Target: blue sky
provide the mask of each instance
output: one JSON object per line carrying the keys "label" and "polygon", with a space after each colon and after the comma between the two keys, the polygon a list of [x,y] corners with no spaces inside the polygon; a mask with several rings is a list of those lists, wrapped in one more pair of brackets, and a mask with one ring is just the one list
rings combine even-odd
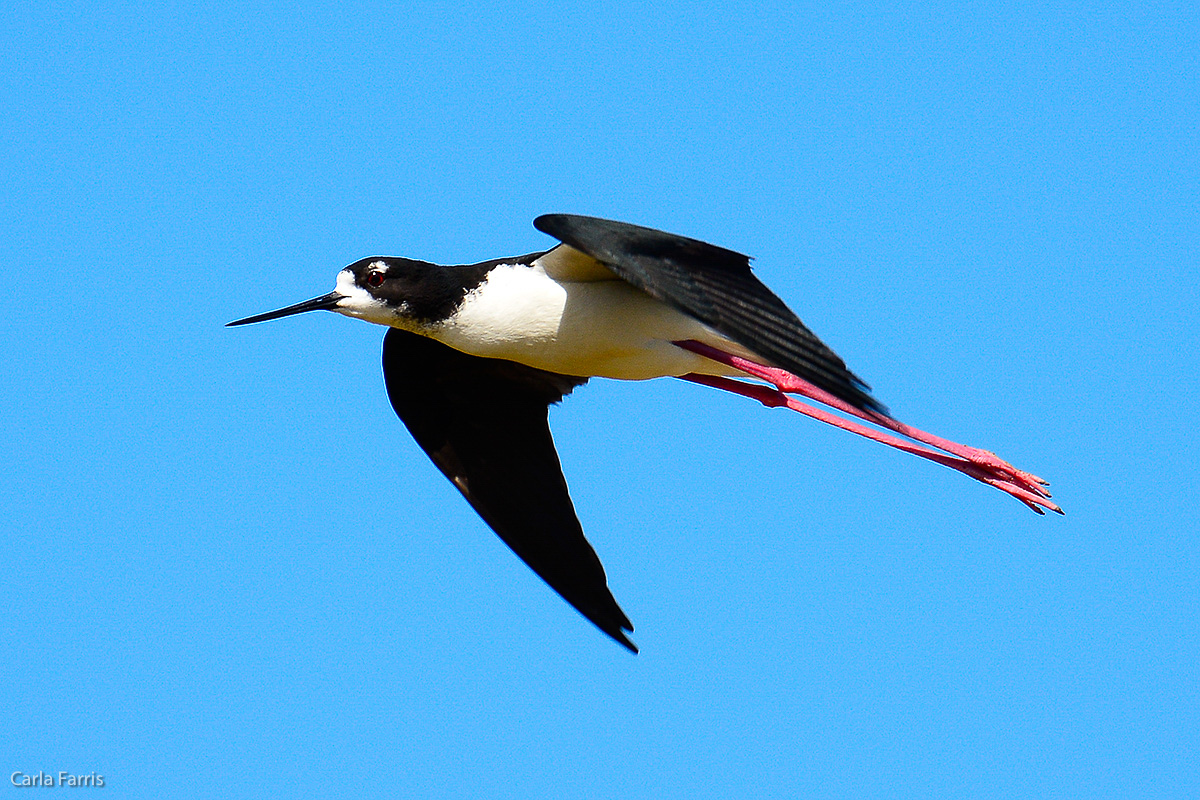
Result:
{"label": "blue sky", "polygon": [[[16,3],[0,15],[0,184],[7,368],[0,371],[0,425],[9,463],[1,485],[0,773],[103,774],[106,797],[1117,797],[1178,798],[1200,795],[1200,556],[1196,457],[1200,147],[1200,16],[1187,4],[591,4],[207,5]],[[754,255],[757,271],[906,422],[997,453],[1049,479],[1068,516],[1045,518],[963,476],[790,414],[679,381],[589,384],[552,413],[552,426],[581,518],[643,651],[634,658],[575,614],[504,547],[411,442],[388,406],[379,370],[380,328],[320,313],[231,331],[224,322],[328,292],[338,268],[371,253],[458,264],[549,247],[530,221],[547,211],[602,215],[694,236]]]}

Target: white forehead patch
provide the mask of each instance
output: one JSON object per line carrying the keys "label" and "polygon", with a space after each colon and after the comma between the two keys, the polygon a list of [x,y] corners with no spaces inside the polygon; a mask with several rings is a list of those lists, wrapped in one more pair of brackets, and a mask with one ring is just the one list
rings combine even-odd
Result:
{"label": "white forehead patch", "polygon": [[[382,301],[374,297],[363,288],[356,284],[353,272],[348,268],[339,272],[336,282],[335,291],[343,296],[334,310],[345,315],[362,319],[372,323],[390,326],[397,321],[396,311]],[[383,261],[371,263],[372,268],[386,266]]]}
{"label": "white forehead patch", "polygon": [[360,294],[369,296],[367,292],[356,284],[353,272],[348,267],[339,272],[336,279],[335,291],[348,297]]}

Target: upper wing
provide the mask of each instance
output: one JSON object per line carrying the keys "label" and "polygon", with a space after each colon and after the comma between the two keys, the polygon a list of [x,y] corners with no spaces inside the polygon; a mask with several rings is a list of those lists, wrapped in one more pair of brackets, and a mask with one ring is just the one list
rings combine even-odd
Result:
{"label": "upper wing", "polygon": [[622,280],[618,275],[591,256],[566,244],[561,244],[548,251],[528,257],[532,263],[542,267],[550,277],[559,282],[579,282],[618,281]]}
{"label": "upper wing", "polygon": [[572,504],[548,427],[548,407],[588,379],[555,374],[512,362],[467,355],[429,338],[391,328],[384,339],[383,366],[386,385],[392,406],[420,446],[510,548],[568,602],[606,633],[635,653],[637,649],[624,633],[633,627],[610,593],[602,564],[584,536]]}
{"label": "upper wing", "polygon": [[[574,215],[554,214],[535,218],[535,227],[594,259],[622,279],[695,318],[781,368],[803,378],[857,408],[886,415],[886,408],[869,394],[869,387],[846,367],[843,361],[816,337],[787,306],[752,274],[747,256],[700,241],[625,223]],[[574,269],[581,270],[577,257],[559,257]]]}

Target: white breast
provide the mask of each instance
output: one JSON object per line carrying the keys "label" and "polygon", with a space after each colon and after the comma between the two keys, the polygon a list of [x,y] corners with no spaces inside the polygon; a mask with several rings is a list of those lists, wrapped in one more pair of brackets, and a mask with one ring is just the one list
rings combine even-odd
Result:
{"label": "white breast", "polygon": [[467,295],[455,315],[422,331],[457,350],[475,355],[511,360],[562,374],[629,379],[642,379],[699,372],[711,374],[732,374],[730,369],[671,344],[675,340],[695,339],[746,356],[752,355],[696,320],[656,300],[622,280],[555,281],[538,265],[499,265],[489,273],[486,281]]}

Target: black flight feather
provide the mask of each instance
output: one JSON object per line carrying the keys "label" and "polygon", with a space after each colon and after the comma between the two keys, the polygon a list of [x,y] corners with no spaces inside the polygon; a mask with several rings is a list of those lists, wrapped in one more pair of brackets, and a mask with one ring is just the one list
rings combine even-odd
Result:
{"label": "black flight feather", "polygon": [[572,606],[610,636],[636,654],[637,648],[624,633],[633,627],[611,593],[602,564],[585,537],[574,509],[548,427],[548,408],[588,378],[555,374],[509,361],[472,356],[425,337],[398,329],[390,329],[383,340],[383,368],[387,391],[393,408],[420,446],[506,544]]}
{"label": "black flight feather", "polygon": [[704,242],[635,225],[579,215],[553,214],[537,217],[534,227],[595,259],[619,277],[656,298],[693,317],[783,369],[797,375],[860,410],[887,415],[887,409],[869,394],[869,387],[846,367],[845,363],[802,323],[783,301],[752,274],[747,256]]}

